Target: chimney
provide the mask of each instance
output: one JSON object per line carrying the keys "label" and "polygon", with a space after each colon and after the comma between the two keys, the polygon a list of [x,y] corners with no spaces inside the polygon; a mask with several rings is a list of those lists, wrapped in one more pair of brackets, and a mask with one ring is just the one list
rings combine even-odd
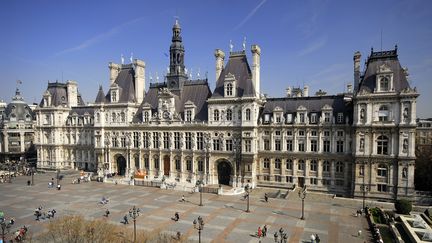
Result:
{"label": "chimney", "polygon": [[261,50],[259,46],[257,45],[252,45],[251,48],[253,62],[252,65],[252,82],[255,89],[256,95],[258,98],[260,94],[260,56]]}
{"label": "chimney", "polygon": [[68,80],[66,84],[67,88],[68,102],[69,107],[77,106],[78,104],[78,95],[77,86],[77,82],[72,80]]}
{"label": "chimney", "polygon": [[133,59],[133,63],[135,71],[135,92],[136,102],[140,104],[143,101],[145,93],[145,62],[141,60],[137,59]]}
{"label": "chimney", "polygon": [[215,81],[217,82],[222,71],[224,67],[224,60],[225,54],[222,50],[218,49],[216,49],[214,54],[216,59],[216,77]]}
{"label": "chimney", "polygon": [[356,92],[357,91],[359,87],[360,77],[360,65],[361,53],[358,51],[357,50],[354,54],[353,60],[354,62],[354,92]]}
{"label": "chimney", "polygon": [[291,97],[292,93],[292,88],[289,86],[286,90],[286,97]]}
{"label": "chimney", "polygon": [[302,96],[304,97],[308,97],[309,95],[309,88],[306,84],[303,89],[303,95]]}
{"label": "chimney", "polygon": [[347,93],[352,93],[352,84],[347,84]]}
{"label": "chimney", "polygon": [[116,64],[112,62],[109,63],[110,75],[110,85],[112,85],[115,81],[119,73],[120,69],[120,65],[118,64]]}

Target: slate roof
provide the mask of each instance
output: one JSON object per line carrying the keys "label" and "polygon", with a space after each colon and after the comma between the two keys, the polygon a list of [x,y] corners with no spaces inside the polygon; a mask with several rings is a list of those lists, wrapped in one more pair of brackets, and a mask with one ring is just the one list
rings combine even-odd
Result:
{"label": "slate roof", "polygon": [[409,84],[406,78],[405,73],[399,62],[397,52],[397,47],[393,50],[389,51],[375,52],[371,51],[371,54],[368,58],[365,71],[363,77],[360,82],[359,87],[359,91],[365,90],[369,92],[373,92],[376,87],[376,76],[380,66],[384,64],[390,68],[393,73],[393,86],[395,91],[399,92],[404,89],[409,88]]}
{"label": "slate roof", "polygon": [[74,107],[69,111],[69,115],[72,115],[76,113],[76,114],[81,116],[85,114],[86,113],[88,113],[91,117],[94,113],[94,109],[91,107],[87,106],[84,106],[80,107]]}
{"label": "slate roof", "polygon": [[[67,84],[58,82],[50,83],[48,81],[48,86],[47,90],[51,95],[51,102],[52,106],[68,105],[68,99]],[[83,105],[85,104],[81,96],[78,91],[77,97],[78,101],[78,105]],[[43,98],[40,102],[40,106],[44,105],[43,104]]]}
{"label": "slate roof", "polygon": [[15,115],[17,121],[20,120],[25,120],[27,115],[31,115],[31,120],[33,120],[36,118],[33,111],[30,108],[24,100],[24,99],[21,95],[20,91],[17,88],[15,96],[12,99],[12,100],[7,106],[4,112],[5,114],[6,119],[10,119],[11,114]]}
{"label": "slate roof", "polygon": [[215,89],[213,93],[212,97],[224,97],[224,84],[225,76],[229,73],[233,74],[237,81],[237,96],[255,96],[255,89],[252,83],[252,75],[251,70],[248,63],[245,51],[239,52],[232,52],[226,65],[222,71],[217,81]]}
{"label": "slate roof", "polygon": [[266,114],[273,113],[273,111],[277,106],[283,110],[283,114],[291,113],[293,114],[297,113],[298,106],[304,106],[310,117],[310,113],[316,113],[321,114],[322,109],[325,105],[329,105],[333,110],[333,114],[335,117],[337,113],[344,113],[344,115],[350,117],[350,121],[352,121],[352,107],[351,103],[344,100],[344,95],[333,95],[329,96],[321,96],[299,97],[273,98],[267,98],[266,102],[261,112],[261,115]]}
{"label": "slate roof", "polygon": [[[186,81],[183,86],[180,96],[174,94],[175,101],[176,107],[176,112],[182,116],[182,119],[184,119],[184,111],[185,103],[189,101],[193,102],[196,107],[195,118],[196,120],[205,121],[208,119],[207,99],[211,96],[211,92],[207,80],[195,80],[191,81]],[[159,89],[167,87],[165,82],[158,84],[151,84],[149,89],[134,119],[134,122],[138,122],[142,121],[142,108],[144,104],[148,104],[151,106],[152,112],[157,112],[158,104],[158,95]]]}
{"label": "slate roof", "polygon": [[104,94],[102,86],[100,84],[99,89],[97,96],[95,100],[95,103],[105,103],[107,101]]}
{"label": "slate roof", "polygon": [[[119,97],[117,103],[120,103],[135,102],[136,99],[135,94],[135,72],[133,68],[133,64],[121,64],[121,69],[114,83],[118,85],[119,87],[120,93],[118,97]],[[111,101],[110,93],[109,91],[105,97],[107,101]]]}

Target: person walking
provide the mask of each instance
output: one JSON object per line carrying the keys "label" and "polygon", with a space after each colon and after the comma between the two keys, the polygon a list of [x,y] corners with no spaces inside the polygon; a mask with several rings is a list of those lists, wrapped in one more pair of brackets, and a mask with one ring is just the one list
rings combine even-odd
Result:
{"label": "person walking", "polygon": [[262,232],[263,237],[266,237],[267,229],[267,225],[264,225]]}
{"label": "person walking", "polygon": [[260,226],[259,225],[257,235],[259,239],[261,238],[262,234],[262,230]]}
{"label": "person walking", "polygon": [[108,217],[110,213],[110,212],[107,208],[104,215],[104,216],[108,218]]}
{"label": "person walking", "polygon": [[181,202],[185,202],[185,198],[184,195],[182,195]]}
{"label": "person walking", "polygon": [[264,195],[265,202],[269,203],[268,202],[268,196],[266,192]]}
{"label": "person walking", "polygon": [[128,219],[126,214],[123,218],[124,220],[124,224],[129,224]]}
{"label": "person walking", "polygon": [[315,236],[316,243],[320,243],[320,239],[317,233]]}

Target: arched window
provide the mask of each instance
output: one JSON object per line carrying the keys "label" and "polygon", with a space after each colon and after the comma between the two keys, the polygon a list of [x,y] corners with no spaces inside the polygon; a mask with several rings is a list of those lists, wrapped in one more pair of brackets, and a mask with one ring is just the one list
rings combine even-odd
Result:
{"label": "arched window", "polygon": [[384,164],[379,164],[377,170],[377,176],[382,177],[387,177],[387,166]]}
{"label": "arched window", "polygon": [[388,121],[389,119],[388,120],[389,115],[389,111],[387,106],[384,105],[379,108],[378,117],[379,117],[379,121]]}
{"label": "arched window", "polygon": [[380,80],[380,90],[383,91],[388,91],[389,89],[389,81],[388,77],[382,77]]}
{"label": "arched window", "polygon": [[287,159],[286,162],[286,169],[288,170],[292,170],[292,164],[293,164],[291,159]]}
{"label": "arched window", "polygon": [[281,167],[281,161],[278,157],[276,160],[275,158],[275,169],[280,169]]}
{"label": "arched window", "polygon": [[388,153],[388,137],[382,135],[377,138],[377,154],[387,155]]}
{"label": "arched window", "polygon": [[248,109],[246,109],[246,120],[249,121],[251,120],[251,111],[248,107]]}
{"label": "arched window", "polygon": [[316,160],[312,160],[310,163],[310,170],[313,171],[317,171],[317,161]]}
{"label": "arched window", "polygon": [[336,173],[343,173],[344,171],[344,166],[343,162],[338,161],[336,164]]}
{"label": "arched window", "polygon": [[323,164],[323,172],[330,172],[330,162],[328,161],[324,161]]}
{"label": "arched window", "polygon": [[226,113],[226,119],[227,121],[231,121],[232,119],[232,110],[230,109],[228,109]]}
{"label": "arched window", "polygon": [[233,85],[230,83],[229,82],[226,86],[226,95],[228,96],[232,96],[233,94]]}
{"label": "arched window", "polygon": [[298,170],[304,170],[305,168],[305,164],[304,160],[299,160],[298,165]]}
{"label": "arched window", "polygon": [[219,121],[219,110],[214,110],[214,121]]}

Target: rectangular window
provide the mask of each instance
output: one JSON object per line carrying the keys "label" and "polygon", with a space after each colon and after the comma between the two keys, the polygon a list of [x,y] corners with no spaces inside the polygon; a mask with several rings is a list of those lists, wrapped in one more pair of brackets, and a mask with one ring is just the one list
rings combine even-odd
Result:
{"label": "rectangular window", "polygon": [[287,150],[288,151],[293,151],[293,140],[286,140]]}
{"label": "rectangular window", "polygon": [[281,151],[281,140],[277,139],[275,141],[275,150],[277,151]]}
{"label": "rectangular window", "polygon": [[330,135],[330,131],[326,130],[325,132],[324,130],[324,135],[325,137],[329,137]]}
{"label": "rectangular window", "polygon": [[163,135],[163,143],[164,149],[169,149],[169,132],[164,132]]}
{"label": "rectangular window", "polygon": [[380,192],[387,192],[387,185],[383,184],[378,184],[377,186],[377,190]]}
{"label": "rectangular window", "polygon": [[299,136],[305,136],[305,131],[303,130],[299,130]]}
{"label": "rectangular window", "polygon": [[344,142],[342,141],[337,141],[337,145],[336,143],[337,147],[337,153],[342,153],[344,150]]}
{"label": "rectangular window", "polygon": [[251,152],[251,140],[246,140],[244,141],[245,145],[245,152]]}
{"label": "rectangular window", "polygon": [[264,139],[264,150],[265,150],[269,151],[270,149],[270,140],[268,139]]}
{"label": "rectangular window", "polygon": [[269,169],[270,167],[270,161],[267,159],[265,159],[263,163],[264,170],[265,169]]}
{"label": "rectangular window", "polygon": [[327,179],[322,179],[322,184],[325,185],[331,185],[331,180]]}
{"label": "rectangular window", "polygon": [[344,116],[343,113],[338,113],[337,116],[337,122],[339,123],[343,123]]}
{"label": "rectangular window", "polygon": [[185,148],[189,150],[192,149],[192,133],[190,132],[186,132],[185,135]]}
{"label": "rectangular window", "polygon": [[327,112],[325,113],[324,114],[324,122],[329,123],[330,121],[330,114],[331,113]]}
{"label": "rectangular window", "polygon": [[135,148],[138,148],[139,146],[139,133],[137,132],[133,132],[133,143]]}
{"label": "rectangular window", "polygon": [[203,133],[201,132],[197,132],[197,149],[199,150],[203,150],[204,146],[203,139]]}
{"label": "rectangular window", "polygon": [[153,132],[153,148],[157,148],[155,149],[159,148],[159,133],[157,132]]}
{"label": "rectangular window", "polygon": [[149,159],[150,158],[146,157],[144,159],[144,166],[148,171],[149,169]]}
{"label": "rectangular window", "polygon": [[312,113],[311,115],[310,122],[312,123],[316,123],[317,121],[316,117],[317,119],[317,114],[316,113]]}
{"label": "rectangular window", "polygon": [[312,130],[311,132],[311,136],[316,137],[317,135],[317,131],[316,130]]}
{"label": "rectangular window", "polygon": [[192,162],[189,158],[187,161],[186,159],[186,165],[187,169],[186,167],[187,171],[191,172],[192,170]]}
{"label": "rectangular window", "polygon": [[300,113],[299,116],[300,121],[298,122],[303,123],[305,122],[305,114],[304,113]]}
{"label": "rectangular window", "polygon": [[323,143],[323,151],[326,152],[330,152],[330,141],[328,140],[324,140]]}
{"label": "rectangular window", "polygon": [[186,113],[186,121],[191,121],[192,119],[192,111],[191,110],[187,110]]}
{"label": "rectangular window", "polygon": [[154,158],[154,167],[157,171],[160,167],[159,164],[159,158]]}
{"label": "rectangular window", "polygon": [[199,160],[198,163],[198,170],[199,172],[203,172],[204,171],[203,167],[204,169],[204,164],[202,160]]}
{"label": "rectangular window", "polygon": [[304,152],[305,150],[305,146],[304,142],[306,141],[302,140],[299,140],[298,143],[298,151],[300,152]]}
{"label": "rectangular window", "polygon": [[143,147],[145,148],[149,148],[149,141],[150,133],[148,132],[144,132],[143,135]]}
{"label": "rectangular window", "polygon": [[179,148],[180,150],[180,132],[174,132],[174,146],[175,144],[174,148],[178,150]]}
{"label": "rectangular window", "polygon": [[177,171],[181,171],[181,160],[179,159],[175,159],[175,168]]}
{"label": "rectangular window", "polygon": [[311,152],[317,152],[317,140],[311,140]]}
{"label": "rectangular window", "polygon": [[281,161],[278,159],[276,159],[275,162],[275,169],[281,169]]}
{"label": "rectangular window", "polygon": [[286,122],[288,123],[292,123],[292,114],[287,114],[287,121]]}
{"label": "rectangular window", "polygon": [[221,148],[220,144],[220,140],[218,139],[213,139],[213,150],[215,151],[219,151]]}
{"label": "rectangular window", "polygon": [[225,141],[227,142],[225,143],[226,147],[226,151],[233,151],[233,140],[229,139]]}
{"label": "rectangular window", "polygon": [[286,182],[288,183],[292,183],[293,182],[293,178],[290,176],[286,176]]}
{"label": "rectangular window", "polygon": [[275,178],[276,183],[277,182],[281,182],[281,176],[276,175]]}
{"label": "rectangular window", "polygon": [[339,137],[343,137],[344,136],[344,132],[342,131],[337,131],[337,136]]}
{"label": "rectangular window", "polygon": [[317,185],[317,178],[310,178],[310,184],[315,185]]}
{"label": "rectangular window", "polygon": [[282,135],[281,134],[281,131],[275,131],[275,135],[278,136]]}
{"label": "rectangular window", "polygon": [[288,130],[287,132],[287,136],[292,136],[292,130]]}

